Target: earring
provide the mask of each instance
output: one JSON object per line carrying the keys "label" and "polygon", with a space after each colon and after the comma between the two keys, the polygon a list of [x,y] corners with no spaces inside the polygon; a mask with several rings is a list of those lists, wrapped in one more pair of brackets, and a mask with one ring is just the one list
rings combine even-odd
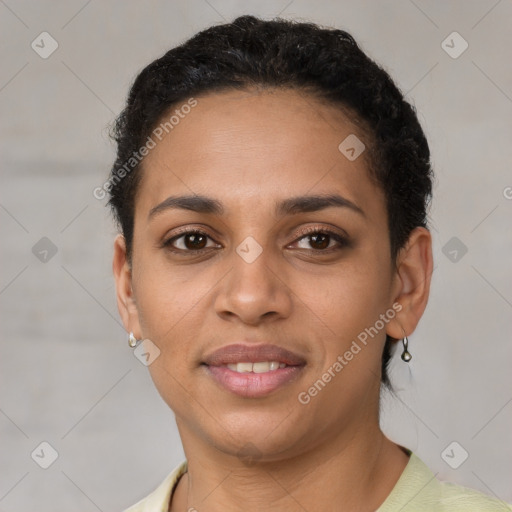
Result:
{"label": "earring", "polygon": [[132,331],[131,333],[130,331],[129,338],[128,342],[130,347],[133,348],[137,346],[138,341],[135,337]]}
{"label": "earring", "polygon": [[403,351],[401,355],[401,359],[407,363],[412,359],[412,355],[409,353],[408,348],[408,340],[407,335],[406,337],[404,332],[404,336],[402,340],[403,346]]}

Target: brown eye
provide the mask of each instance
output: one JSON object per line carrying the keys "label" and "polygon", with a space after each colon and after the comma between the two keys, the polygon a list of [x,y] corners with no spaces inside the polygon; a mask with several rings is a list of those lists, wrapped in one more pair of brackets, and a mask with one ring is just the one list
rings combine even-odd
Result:
{"label": "brown eye", "polygon": [[219,245],[212,242],[214,241],[205,233],[195,230],[190,230],[172,238],[164,242],[163,246],[169,248],[172,252],[179,253],[195,252],[216,247]]}
{"label": "brown eye", "polygon": [[327,234],[322,233],[318,234],[310,235],[308,236],[309,240],[309,243],[313,249],[321,250],[326,248],[329,246],[330,240],[330,236]]}
{"label": "brown eye", "polygon": [[194,250],[203,249],[206,245],[207,241],[207,237],[201,234],[192,233],[190,234],[184,235],[184,244],[187,249]]}
{"label": "brown eye", "polygon": [[349,246],[349,239],[329,230],[317,228],[303,232],[302,236],[294,242],[300,250],[302,249],[320,253],[331,253],[329,252],[340,250]]}

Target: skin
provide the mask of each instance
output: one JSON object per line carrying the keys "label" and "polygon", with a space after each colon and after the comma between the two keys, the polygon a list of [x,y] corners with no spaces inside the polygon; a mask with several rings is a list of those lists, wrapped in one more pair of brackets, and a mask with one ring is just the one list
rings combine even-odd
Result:
{"label": "skin", "polygon": [[[133,254],[130,266],[121,234],[115,239],[113,264],[119,310],[126,329],[140,339],[150,339],[162,352],[148,368],[159,393],[175,414],[189,469],[179,482],[168,510],[175,512],[194,508],[198,511],[279,511],[332,510],[373,511],[386,499],[409,460],[405,452],[381,433],[378,416],[381,356],[386,334],[399,339],[413,332],[427,304],[432,268],[431,236],[427,229],[416,227],[394,264],[391,260],[385,198],[381,189],[370,179],[364,154],[351,162],[337,150],[341,141],[354,132],[364,143],[365,135],[339,110],[295,90],[253,90],[208,94],[197,98],[199,104],[147,155],[136,200]],[[207,353],[243,339],[250,343],[273,343],[298,353],[308,362],[297,379],[262,398],[241,398],[219,387],[200,364]],[[401,311],[305,406],[298,401],[298,393],[308,390],[364,330],[395,304],[401,304]],[[364,215],[348,207],[331,207],[316,211],[276,216],[275,203],[295,196],[339,194],[363,210]],[[149,212],[170,196],[201,194],[222,202],[224,215],[168,208],[148,219]],[[191,240],[183,237],[173,243],[181,255],[161,246],[182,227],[199,228],[211,237],[203,240],[203,252],[190,255]],[[243,260],[234,249],[250,235],[262,246],[262,254],[251,264]],[[303,232],[307,228],[349,235],[349,243],[341,245],[331,237],[324,245]],[[255,446],[257,459],[248,465],[239,452]]]}

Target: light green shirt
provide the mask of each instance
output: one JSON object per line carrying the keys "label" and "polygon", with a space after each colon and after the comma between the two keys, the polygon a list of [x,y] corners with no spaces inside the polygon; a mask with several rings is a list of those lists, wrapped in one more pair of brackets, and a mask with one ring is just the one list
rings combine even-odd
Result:
{"label": "light green shirt", "polygon": [[[411,453],[409,461],[395,486],[384,502],[375,512],[512,512],[512,506],[498,499],[489,497],[477,491],[446,482],[439,481],[431,471],[415,454]],[[123,512],[167,512],[170,499],[179,479],[187,470],[187,461],[184,461],[168,475],[158,488],[145,498]]]}

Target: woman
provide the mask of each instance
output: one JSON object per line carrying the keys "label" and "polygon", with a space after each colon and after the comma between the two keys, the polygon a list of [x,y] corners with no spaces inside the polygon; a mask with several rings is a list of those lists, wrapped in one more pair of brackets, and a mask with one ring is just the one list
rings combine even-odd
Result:
{"label": "woman", "polygon": [[123,233],[115,239],[113,264],[119,309],[132,346],[145,360],[159,393],[174,412],[186,458],[155,491],[128,511],[371,511],[512,510],[508,505],[474,491],[439,481],[416,455],[385,437],[379,426],[380,383],[390,386],[386,368],[394,347],[400,343],[404,365],[411,359],[407,338],[415,329],[427,305],[432,267],[431,237],[426,225],[426,210],[431,196],[432,178],[428,144],[412,107],[407,103],[389,76],[363,53],[348,33],[307,24],[242,16],[232,23],[207,29],[146,67],[133,83],[126,106],[115,126],[118,154],[107,186],[111,207]]}

